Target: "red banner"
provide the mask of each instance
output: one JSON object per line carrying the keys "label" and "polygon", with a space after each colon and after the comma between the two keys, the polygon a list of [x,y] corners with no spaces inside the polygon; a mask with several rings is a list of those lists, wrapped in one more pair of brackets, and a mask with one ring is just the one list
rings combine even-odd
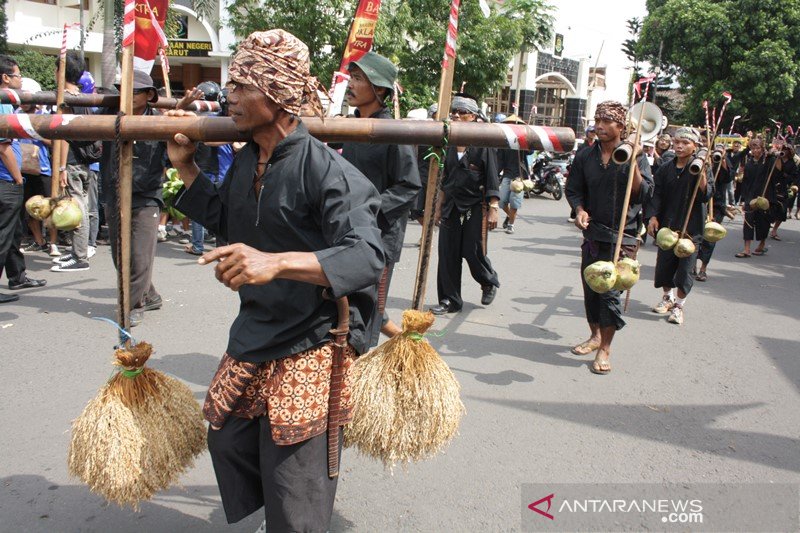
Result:
{"label": "red banner", "polygon": [[154,63],[159,47],[166,46],[166,38],[163,31],[168,7],[168,0],[135,0],[135,25],[134,68],[149,73]]}
{"label": "red banner", "polygon": [[340,72],[347,72],[347,68],[350,63],[359,59],[367,52],[371,49],[380,8],[381,0],[361,0],[355,14],[348,40],[339,69]]}
{"label": "red banner", "polygon": [[329,117],[337,113],[341,110],[344,94],[349,76],[347,68],[350,63],[358,60],[371,49],[380,8],[381,0],[360,0],[358,7],[355,14],[339,70],[334,74],[330,92]]}

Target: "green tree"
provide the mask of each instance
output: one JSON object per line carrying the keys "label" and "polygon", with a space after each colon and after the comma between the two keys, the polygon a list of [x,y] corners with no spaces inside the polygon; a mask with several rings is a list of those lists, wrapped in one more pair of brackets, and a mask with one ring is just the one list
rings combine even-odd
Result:
{"label": "green tree", "polygon": [[7,39],[7,25],[6,0],[0,0],[0,5],[3,9],[0,9],[0,53],[4,54],[7,53],[8,48]]}
{"label": "green tree", "polygon": [[[521,47],[541,46],[551,38],[552,7],[543,0],[505,0],[501,11],[495,4],[490,18],[484,18],[476,1],[462,2],[459,23],[457,62],[454,83],[456,89],[466,82],[466,91],[480,98],[491,93],[505,81],[511,59]],[[450,6],[450,0],[383,0],[375,37],[373,49],[393,60],[400,67],[400,82],[405,90],[401,102],[405,109],[429,105],[436,100]],[[230,9],[230,24],[237,36],[243,37],[254,31],[277,27],[290,31],[307,44],[311,52],[312,73],[326,85],[340,64],[351,21],[358,2],[353,0],[235,0]]]}
{"label": "green tree", "polygon": [[55,69],[55,55],[47,55],[30,48],[23,49],[13,49],[9,52],[19,64],[20,70],[23,76],[30,78],[38,82],[41,86],[43,90],[55,90],[56,86],[54,73]]}
{"label": "green tree", "polygon": [[704,120],[703,99],[713,105],[719,104],[722,91],[732,92],[734,99],[727,111],[730,116],[739,114],[742,128],[757,129],[771,124],[770,119],[793,123],[800,121],[800,88],[798,81],[800,72],[800,0],[647,0],[648,14],[644,20],[638,44],[642,57],[652,60],[658,56],[659,44],[663,41],[662,63],[674,67],[676,79],[686,97],[683,107],[672,122],[690,122],[698,124]]}

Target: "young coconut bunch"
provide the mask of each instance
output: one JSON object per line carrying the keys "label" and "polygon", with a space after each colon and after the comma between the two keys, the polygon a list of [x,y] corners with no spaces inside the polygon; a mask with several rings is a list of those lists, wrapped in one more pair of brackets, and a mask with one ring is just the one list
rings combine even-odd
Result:
{"label": "young coconut bunch", "polygon": [[92,491],[121,506],[129,505],[136,509],[141,501],[149,500],[157,491],[163,490],[176,483],[181,474],[193,465],[194,458],[204,450],[206,445],[206,428],[200,408],[191,391],[186,385],[174,378],[144,366],[152,352],[152,346],[144,342],[116,350],[114,364],[120,369],[87,405],[79,417],[73,421],[71,439],[68,456],[68,472],[87,484]]}
{"label": "young coconut bunch", "polygon": [[79,202],[71,197],[66,197],[58,200],[50,215],[51,222],[58,230],[65,231],[71,231],[80,227],[83,217],[83,211]]}
{"label": "young coconut bunch", "polygon": [[354,366],[354,381],[352,396],[354,405],[353,420],[345,429],[345,445],[356,447],[361,453],[380,460],[390,470],[398,463],[402,465],[427,459],[442,451],[456,434],[465,409],[460,397],[460,385],[450,369],[424,336],[434,321],[433,313],[413,310],[403,311],[403,332],[357,360]]}
{"label": "young coconut bunch", "polygon": [[54,199],[45,197],[41,195],[35,195],[28,199],[25,204],[26,211],[31,217],[37,220],[42,221],[49,217],[56,203]]}
{"label": "young coconut bunch", "polygon": [[712,243],[717,242],[723,239],[727,234],[727,230],[720,224],[714,221],[708,221],[704,227],[703,238],[708,242]]}
{"label": "young coconut bunch", "polygon": [[757,197],[752,199],[749,204],[751,209],[753,210],[768,211],[770,206],[769,201],[766,197],[762,196]]}

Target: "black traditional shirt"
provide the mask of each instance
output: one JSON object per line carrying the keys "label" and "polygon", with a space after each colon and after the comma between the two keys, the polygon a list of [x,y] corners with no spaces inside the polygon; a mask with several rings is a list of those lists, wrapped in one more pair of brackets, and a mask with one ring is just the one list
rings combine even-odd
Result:
{"label": "black traditional shirt", "polygon": [[732,182],[735,176],[735,174],[730,171],[730,167],[726,168],[718,168],[722,163],[717,163],[713,165],[712,176],[716,176],[714,187],[713,199],[715,208],[718,206],[724,207],[726,204],[727,188],[728,184]]}
{"label": "black traditional shirt", "polygon": [[[676,231],[680,231],[686,218],[692,196],[700,175],[695,176],[690,173],[687,165],[681,169],[677,167],[678,158],[660,166],[654,177],[654,193],[645,210],[646,221],[655,216],[658,220],[660,227],[668,227]],[[714,191],[713,178],[707,169],[707,186],[705,190],[698,190],[686,230],[688,235],[697,237],[702,236],[706,219],[705,203],[712,197]]]}
{"label": "black traditional shirt", "polygon": [[[330,282],[333,297],[350,296],[350,342],[360,354],[370,346],[369,334],[377,303],[376,287],[384,265],[384,256],[377,221],[380,199],[376,190],[361,173],[331,149],[310,136],[306,127],[300,123],[295,130],[277,145],[260,180],[254,182],[259,147],[251,142],[238,153],[220,188],[216,189],[202,172],[191,187],[180,192],[176,207],[230,243],[240,242],[264,252],[314,252]],[[240,310],[230,330],[227,353],[239,361],[265,362],[309,349],[327,340],[329,331],[337,322],[335,302],[323,298],[321,287],[308,283],[278,278],[267,285],[244,285],[239,289]]]}
{"label": "black traditional shirt", "polygon": [[499,172],[501,172],[503,178],[515,179],[519,177],[526,180],[529,176],[527,161],[528,152],[511,149],[497,149],[497,163]]}
{"label": "black traditional shirt", "polygon": [[775,185],[776,199],[782,202],[788,198],[789,191],[789,187],[796,182],[797,166],[792,158],[785,161],[782,161],[782,166],[781,171],[775,170],[775,175],[778,177],[773,177],[776,181]]}
{"label": "black traditional shirt", "polygon": [[764,195],[771,202],[776,202],[775,187],[775,175],[780,173],[779,169],[775,169],[766,189],[766,193],[764,193],[765,185],[775,162],[775,156],[762,157],[758,160],[748,156],[744,166],[744,172],[740,190],[741,192],[741,201],[747,205],[754,198]]}
{"label": "black traditional shirt", "polygon": [[[381,230],[387,263],[395,263],[400,259],[409,211],[414,205],[419,191],[422,187],[417,166],[417,158],[413,147],[408,145],[359,143],[349,142],[342,145],[342,156],[364,174],[378,190],[381,195],[381,208],[378,217],[378,224]],[[392,119],[391,114],[386,107],[369,117],[379,119]]]}
{"label": "black traditional shirt", "polygon": [[457,148],[451,145],[445,153],[445,165],[442,186],[445,197],[441,213],[441,218],[447,218],[454,209],[459,213],[467,212],[474,206],[484,200],[488,202],[490,198],[499,198],[498,174],[495,150],[491,148],[479,147],[467,147],[463,156],[459,160]]}
{"label": "black traditional shirt", "polygon": [[[153,207],[164,207],[162,195],[162,179],[164,172],[166,160],[166,142],[138,140],[133,142],[133,160],[132,164],[133,178],[132,208]],[[119,169],[115,143],[110,141],[104,141],[100,166],[103,196],[105,202],[114,203],[116,196],[116,183],[118,179]],[[144,115],[148,116],[161,114],[156,110],[147,105]]]}
{"label": "black traditional shirt", "polygon": [[[602,164],[601,145],[598,141],[592,147],[578,152],[572,164],[566,188],[567,200],[573,208],[581,207],[589,213],[590,219],[588,228],[582,232],[585,239],[615,244],[624,201],[630,167],[628,163],[619,165],[610,160],[606,166]],[[636,245],[642,205],[650,199],[653,191],[653,183],[650,166],[645,155],[640,153],[637,161],[642,179],[638,194],[631,196],[624,229],[623,244]]]}

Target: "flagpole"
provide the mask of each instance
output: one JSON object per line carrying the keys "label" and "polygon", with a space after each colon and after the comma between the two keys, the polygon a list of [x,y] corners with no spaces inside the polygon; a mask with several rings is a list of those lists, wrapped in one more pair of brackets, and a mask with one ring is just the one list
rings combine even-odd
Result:
{"label": "flagpole", "polygon": [[159,47],[159,54],[163,79],[164,79],[165,95],[168,98],[172,98],[171,83],[170,85],[169,72],[170,70],[166,55],[166,52],[163,47]]}
{"label": "flagpole", "polygon": [[[412,308],[421,311],[423,307],[434,231],[434,211],[439,192],[440,160],[442,169],[447,146],[445,145],[440,148],[434,148],[431,153],[427,183],[423,222],[423,230],[415,284],[412,299]],[[435,121],[449,120],[449,111],[451,103],[451,96],[455,65],[457,32],[460,0],[452,0],[450,11],[449,23],[443,59],[439,90],[438,106]]]}

